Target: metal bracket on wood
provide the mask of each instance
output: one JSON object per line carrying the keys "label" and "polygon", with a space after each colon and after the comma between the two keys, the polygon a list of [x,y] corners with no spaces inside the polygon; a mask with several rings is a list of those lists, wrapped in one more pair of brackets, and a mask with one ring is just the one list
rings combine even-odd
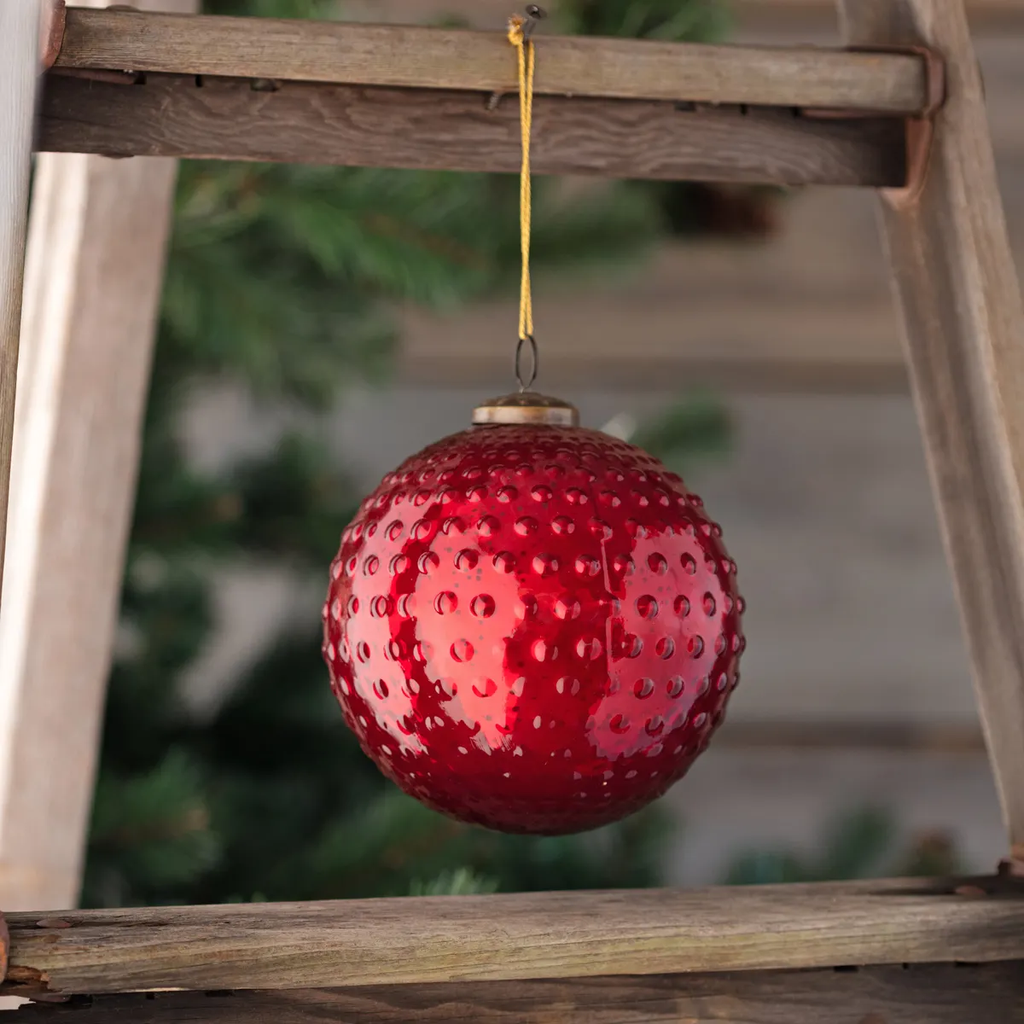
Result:
{"label": "metal bracket on wood", "polygon": [[[863,45],[847,47],[848,52],[871,54],[892,54],[919,57],[923,59],[926,90],[926,106],[922,111],[906,118],[906,183],[902,187],[879,190],[887,202],[895,206],[909,206],[914,204],[921,195],[929,166],[935,127],[935,117],[946,101],[947,91],[946,71],[944,58],[934,50],[920,45]],[[864,110],[834,109],[810,109],[802,112],[806,118],[846,118],[878,116],[876,112]]]}
{"label": "metal bracket on wood", "polygon": [[66,5],[65,0],[52,0],[43,28],[42,51],[43,70],[48,70],[53,67],[60,53],[63,43],[66,25]]}
{"label": "metal bracket on wood", "polygon": [[907,184],[902,188],[880,190],[885,200],[894,206],[912,206],[916,204],[924,188],[930,161],[935,131],[935,117],[946,101],[947,91],[945,62],[941,55],[927,47],[919,46],[891,47],[876,46],[859,48],[866,52],[900,52],[917,55],[923,58],[925,67],[927,106],[920,114],[906,119],[907,170]]}

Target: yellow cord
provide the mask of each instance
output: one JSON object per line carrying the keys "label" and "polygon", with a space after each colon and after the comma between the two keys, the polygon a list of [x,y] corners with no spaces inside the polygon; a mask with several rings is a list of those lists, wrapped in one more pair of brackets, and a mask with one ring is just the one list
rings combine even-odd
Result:
{"label": "yellow cord", "polygon": [[531,129],[535,56],[533,43],[524,36],[525,20],[517,16],[510,19],[508,37],[510,43],[517,48],[522,150],[520,193],[521,246],[522,264],[519,327],[520,340],[533,337],[533,321],[530,270],[531,202],[530,141]]}

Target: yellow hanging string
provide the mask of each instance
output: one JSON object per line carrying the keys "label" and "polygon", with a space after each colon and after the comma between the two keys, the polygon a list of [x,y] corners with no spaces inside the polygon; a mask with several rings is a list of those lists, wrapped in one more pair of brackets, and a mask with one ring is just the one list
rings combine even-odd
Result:
{"label": "yellow hanging string", "polygon": [[525,19],[515,15],[509,22],[508,40],[517,49],[522,153],[520,192],[520,209],[522,266],[519,327],[519,336],[522,341],[533,337],[533,321],[530,273],[531,197],[530,146],[535,56],[533,43],[524,34]]}

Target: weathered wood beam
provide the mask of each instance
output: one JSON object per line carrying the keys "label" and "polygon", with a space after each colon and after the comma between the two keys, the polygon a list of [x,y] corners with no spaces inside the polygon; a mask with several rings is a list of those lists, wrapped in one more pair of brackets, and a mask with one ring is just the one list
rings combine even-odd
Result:
{"label": "weathered wood beam", "polygon": [[[0,96],[4,97],[0,111],[0,590],[2,586],[13,436],[27,217],[32,149],[32,138],[40,60],[39,49],[41,14],[40,0],[6,0],[0,7]],[[4,699],[0,692],[0,710]]]}
{"label": "weathered wood beam", "polygon": [[1018,882],[995,880],[969,883],[895,879],[887,882],[748,887],[685,891],[647,890],[354,900],[303,904],[261,904],[10,915],[11,954],[4,994],[59,993],[95,994],[155,990],[280,989],[451,981],[472,982],[633,974],[637,975],[965,961],[977,963],[1024,959],[1024,890]]}
{"label": "weathered wood beam", "polygon": [[839,0],[847,39],[854,44],[923,44],[945,55],[949,99],[937,115],[926,173],[912,192],[883,195],[882,221],[904,326],[905,348],[948,557],[952,568],[974,672],[980,711],[1010,838],[1017,856],[1024,860],[1024,309],[1003,215],[982,86],[962,0]]}
{"label": "weathered wood beam", "polygon": [[[514,173],[520,162],[518,109],[514,96],[491,110],[482,94],[286,82],[269,92],[244,80],[153,74],[137,85],[75,79],[51,73],[44,93],[38,145],[42,151],[87,152],[121,156],[147,155]],[[762,182],[779,184],[898,185],[906,179],[902,123],[894,119],[818,119],[794,116],[793,111],[724,109],[679,110],[663,102],[538,97],[534,107],[533,163],[536,173],[595,174],[609,177]]]}
{"label": "weathered wood beam", "polygon": [[[118,615],[125,552],[133,505],[142,427],[176,175],[173,160],[114,161],[95,156],[46,154],[37,161],[30,218],[10,517],[5,613],[0,623],[0,692],[10,697],[0,737],[0,907],[9,910],[74,904],[78,897],[104,705]],[[136,0],[155,7],[194,11],[197,0]]]}
{"label": "weathered wood beam", "polygon": [[590,1024],[707,1024],[726,1021],[747,1024],[819,1024],[824,1021],[858,1024],[1009,1024],[1023,1020],[1024,962],[979,965],[936,965],[684,975],[370,987],[272,992],[171,993],[101,997],[62,1004],[33,1004],[22,1009],[13,1024],[220,1024],[322,1024],[325,1020],[354,1024],[535,1024],[539,1021],[586,1021]]}
{"label": "weathered wood beam", "polygon": [[[122,10],[88,11],[71,8],[58,66],[397,87],[515,93],[517,87],[514,54],[503,34],[417,27],[252,18],[156,15]],[[920,112],[927,104],[923,62],[914,56],[862,54],[807,48],[730,47],[582,37],[538,37],[539,57],[535,88],[538,93],[586,97],[859,109],[894,114]]]}

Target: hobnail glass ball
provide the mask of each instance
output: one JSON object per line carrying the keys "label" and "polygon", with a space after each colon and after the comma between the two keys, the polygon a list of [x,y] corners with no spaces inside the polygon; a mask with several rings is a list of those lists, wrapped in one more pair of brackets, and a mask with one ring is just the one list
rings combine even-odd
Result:
{"label": "hobnail glass ball", "polygon": [[602,433],[575,427],[519,424],[475,427],[434,443],[387,475],[344,532],[324,608],[324,654],[345,719],[371,759],[406,792],[454,818],[508,832],[558,834],[594,828],[630,814],[653,800],[684,775],[722,721],[744,645],[735,565],[723,546],[720,529],[679,477],[641,449]]}

